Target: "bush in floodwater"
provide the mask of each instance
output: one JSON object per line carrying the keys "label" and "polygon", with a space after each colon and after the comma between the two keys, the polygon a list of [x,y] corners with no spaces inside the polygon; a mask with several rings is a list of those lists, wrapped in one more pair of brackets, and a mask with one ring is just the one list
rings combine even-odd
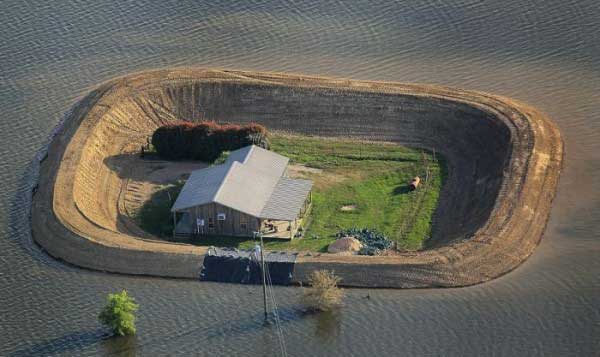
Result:
{"label": "bush in floodwater", "polygon": [[312,272],[308,278],[310,287],[304,289],[303,300],[304,305],[310,310],[315,311],[329,311],[336,307],[340,306],[343,298],[343,292],[337,285],[342,278],[335,276],[333,272],[325,270],[318,270]]}
{"label": "bush in floodwater", "polygon": [[98,316],[100,322],[110,328],[115,335],[123,336],[126,335],[132,335],[136,333],[135,322],[135,317],[134,313],[138,310],[138,306],[133,298],[129,296],[125,290],[124,290],[119,293],[113,294],[109,294],[107,298],[107,304]]}

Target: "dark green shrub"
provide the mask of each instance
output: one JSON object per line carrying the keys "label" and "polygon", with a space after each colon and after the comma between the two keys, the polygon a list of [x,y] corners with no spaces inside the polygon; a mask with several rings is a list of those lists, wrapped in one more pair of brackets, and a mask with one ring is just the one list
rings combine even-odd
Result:
{"label": "dark green shrub", "polygon": [[159,155],[165,159],[174,160],[182,159],[187,157],[191,151],[193,140],[193,135],[192,131],[194,127],[193,123],[182,121],[177,121],[162,126],[156,129],[152,137],[152,144]]}
{"label": "dark green shrub", "polygon": [[240,125],[230,124],[225,124],[216,130],[215,134],[218,142],[218,146],[225,151],[231,151],[236,149],[242,147],[242,141],[240,137],[241,129]]}
{"label": "dark green shrub", "polygon": [[261,147],[265,149],[269,149],[270,145],[268,138],[268,133],[265,127],[261,125],[255,123],[251,123],[241,128],[242,146],[245,146],[253,144]]}
{"label": "dark green shrub", "polygon": [[234,124],[220,125],[213,121],[194,123],[183,121],[176,121],[162,126],[156,129],[152,137],[152,143],[160,157],[171,160],[190,159],[212,162],[218,158],[223,151],[231,151],[252,144],[269,149],[268,132],[264,126],[253,123],[242,126]]}
{"label": "dark green shrub", "polygon": [[223,151],[217,141],[215,134],[219,129],[219,125],[213,121],[207,121],[192,125],[194,126],[189,130],[190,138],[190,151],[186,153],[185,158],[209,162],[213,162],[221,153]]}

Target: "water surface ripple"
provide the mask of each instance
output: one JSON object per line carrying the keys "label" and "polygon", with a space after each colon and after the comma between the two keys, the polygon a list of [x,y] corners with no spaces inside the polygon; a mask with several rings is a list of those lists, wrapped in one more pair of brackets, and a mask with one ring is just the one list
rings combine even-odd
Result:
{"label": "water surface ripple", "polygon": [[[260,291],[257,287],[111,275],[79,269],[48,258],[30,239],[26,195],[33,175],[32,158],[70,106],[97,83],[119,75],[150,68],[195,65],[288,72],[382,80],[428,82],[494,92],[526,101],[549,113],[562,130],[566,146],[565,169],[548,227],[539,248],[525,264],[506,276],[486,284],[463,289],[433,290],[349,290],[346,307],[334,315],[305,315],[298,308],[299,289],[279,287],[275,290],[282,309],[289,355],[457,355],[595,355],[600,349],[600,188],[600,8],[596,0],[473,1],[469,0],[365,1],[146,1],[128,2],[68,0],[57,2],[4,0],[0,18],[0,246],[0,355],[155,355],[176,354],[269,356],[279,352],[274,330],[261,327]],[[141,303],[137,338],[108,340],[95,319],[106,293],[126,287]]]}

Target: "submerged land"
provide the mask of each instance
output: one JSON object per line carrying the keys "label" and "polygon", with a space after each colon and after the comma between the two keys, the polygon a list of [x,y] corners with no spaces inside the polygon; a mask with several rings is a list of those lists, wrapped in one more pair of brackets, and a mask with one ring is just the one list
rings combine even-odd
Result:
{"label": "submerged land", "polygon": [[140,228],[126,213],[128,201],[137,198],[134,190],[124,189],[133,174],[143,182],[159,183],[162,177],[128,164],[155,128],[172,120],[213,120],[236,122],[255,122],[296,135],[353,138],[366,141],[391,142],[444,155],[447,172],[431,221],[430,235],[421,249],[390,256],[341,256],[326,254],[298,255],[294,262],[293,282],[303,282],[314,269],[335,270],[343,285],[398,288],[464,286],[484,282],[509,272],[520,264],[532,253],[542,236],[555,192],[563,156],[561,134],[547,117],[526,104],[491,94],[438,86],[349,80],[283,74],[203,69],[183,69],[145,72],[109,81],[82,98],[67,115],[46,151],[40,154],[40,174],[32,209],[32,230],[35,240],[53,256],[86,268],[122,273],[198,279],[207,247],[163,241]]}
{"label": "submerged land", "polygon": [[[431,223],[445,175],[443,158],[428,151],[408,148],[397,144],[342,138],[311,137],[278,132],[270,136],[271,150],[291,159],[289,177],[309,179],[314,182],[312,209],[307,218],[302,238],[286,241],[279,239],[266,239],[266,248],[276,250],[325,252],[340,230],[352,228],[366,228],[378,230],[395,242],[397,250],[419,250],[431,235]],[[252,248],[256,242],[251,237],[203,236],[183,240],[173,238],[173,226],[170,209],[183,184],[182,170],[197,168],[203,164],[190,162],[155,162],[151,153],[146,155],[146,160],[132,156],[132,161],[156,168],[149,174],[163,177],[162,183],[155,184],[151,190],[141,197],[133,197],[137,194],[144,194],[139,189],[143,182],[129,182],[126,191],[127,205],[131,207],[127,212],[142,229],[151,234],[161,238],[203,246],[234,247],[243,249]],[[411,190],[409,183],[414,176],[423,177],[423,183],[418,190]]]}

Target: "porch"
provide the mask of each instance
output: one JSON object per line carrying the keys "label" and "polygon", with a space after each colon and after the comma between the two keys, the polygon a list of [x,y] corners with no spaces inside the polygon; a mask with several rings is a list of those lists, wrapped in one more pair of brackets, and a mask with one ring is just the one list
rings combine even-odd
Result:
{"label": "porch", "polygon": [[305,226],[306,220],[312,208],[312,195],[310,192],[300,210],[297,217],[293,220],[269,219],[262,219],[260,222],[260,230],[264,237],[267,238],[294,239],[298,231],[301,227]]}
{"label": "porch", "polygon": [[273,238],[288,239],[292,239],[296,233],[298,228],[294,221],[267,220],[263,220],[261,223],[260,233],[261,232],[264,238]]}

